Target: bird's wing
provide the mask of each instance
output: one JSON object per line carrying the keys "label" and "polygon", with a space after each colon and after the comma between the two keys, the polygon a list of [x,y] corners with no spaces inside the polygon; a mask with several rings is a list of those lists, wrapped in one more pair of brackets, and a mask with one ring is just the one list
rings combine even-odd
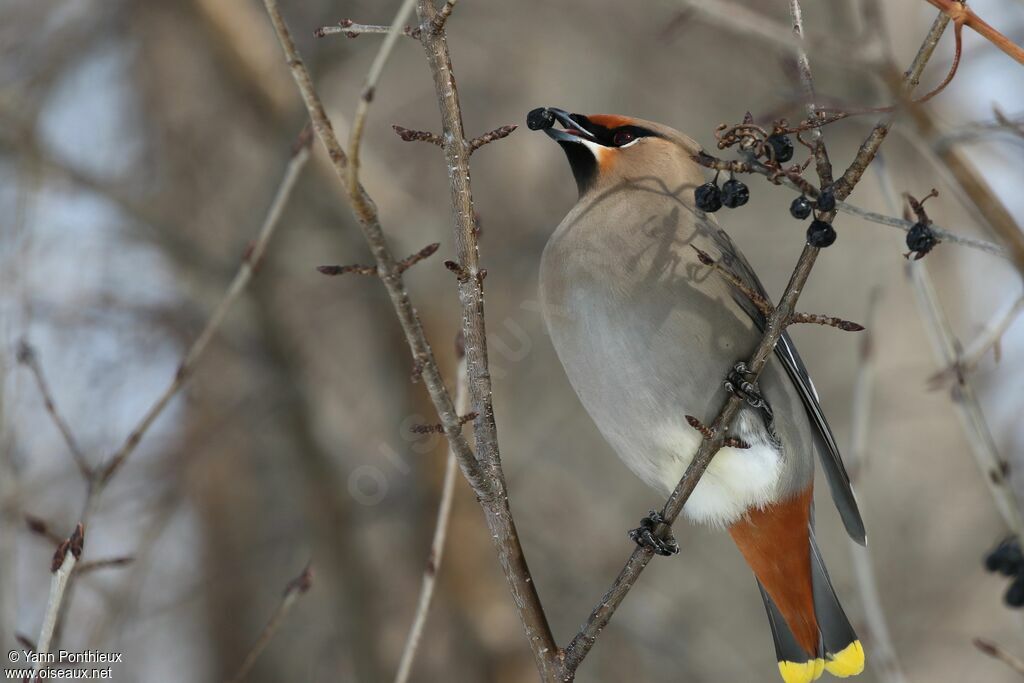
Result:
{"label": "bird's wing", "polygon": [[[818,396],[807,371],[788,333],[784,332],[775,348],[775,353],[799,391],[803,403],[817,430],[818,452],[830,488],[831,494],[846,529],[852,539],[863,545],[866,538],[865,528],[853,490],[834,437],[820,405]],[[709,229],[722,254],[721,264],[737,275],[750,287],[769,300],[767,293],[749,263],[727,234],[715,225],[708,225]],[[733,295],[734,300],[755,322],[758,328],[763,331],[766,324],[766,318],[746,295],[736,289]]]}

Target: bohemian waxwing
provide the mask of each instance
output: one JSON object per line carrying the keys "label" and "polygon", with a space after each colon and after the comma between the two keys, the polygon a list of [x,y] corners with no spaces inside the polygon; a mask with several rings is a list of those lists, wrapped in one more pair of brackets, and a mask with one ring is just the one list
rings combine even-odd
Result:
{"label": "bohemian waxwing", "polygon": [[[724,448],[716,455],[682,511],[689,519],[727,528],[755,575],[767,610],[782,677],[786,683],[808,683],[826,670],[839,678],[860,674],[864,666],[864,650],[839,603],[815,541],[812,515],[814,452],[820,457],[835,502],[850,536],[862,544],[866,535],[848,477],[806,369],[788,335],[783,335],[776,348],[777,363],[768,363],[757,386],[745,385],[733,366],[751,355],[761,338],[766,319],[746,296],[700,261],[691,245],[705,251],[761,294],[765,291],[746,259],[713,217],[695,208],[694,190],[705,182],[703,169],[692,159],[701,149],[692,139],[666,126],[624,116],[571,114],[556,108],[531,111],[527,124],[543,130],[565,150],[579,190],[579,200],[555,230],[542,254],[540,292],[545,321],[558,355],[579,398],[605,438],[634,473],[664,495],[675,487],[700,444],[701,435],[685,422],[688,414],[711,424],[726,395],[726,376],[733,380],[728,389],[750,389],[730,431],[750,448]],[[654,539],[649,518],[634,537],[664,554],[674,551],[674,541]]]}

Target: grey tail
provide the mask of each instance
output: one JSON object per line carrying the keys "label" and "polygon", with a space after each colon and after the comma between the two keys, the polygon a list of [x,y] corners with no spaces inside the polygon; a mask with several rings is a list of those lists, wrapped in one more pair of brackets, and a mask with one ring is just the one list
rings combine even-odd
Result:
{"label": "grey tail", "polygon": [[863,670],[865,658],[861,643],[838,601],[814,537],[813,529],[809,529],[810,536],[811,572],[814,609],[820,639],[815,653],[809,653],[800,645],[782,614],[760,581],[758,585],[770,622],[780,673],[785,683],[810,683],[820,677],[824,670],[839,678],[859,675]]}
{"label": "grey tail", "polygon": [[817,546],[813,528],[810,528],[811,568],[815,613],[822,639],[825,656],[825,669],[837,677],[856,676],[864,670],[865,654],[857,635],[844,612],[833,588],[821,554]]}

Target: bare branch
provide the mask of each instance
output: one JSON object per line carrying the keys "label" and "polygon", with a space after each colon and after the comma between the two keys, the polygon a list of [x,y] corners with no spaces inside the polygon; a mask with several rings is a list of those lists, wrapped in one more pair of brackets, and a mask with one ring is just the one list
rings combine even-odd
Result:
{"label": "bare branch", "polygon": [[[873,644],[869,664],[878,674],[881,683],[907,683],[898,659],[889,628],[873,567],[869,548],[859,544],[851,538],[847,538],[851,557],[851,562],[868,630],[867,636]],[[875,354],[873,334],[869,331],[862,336],[859,350],[857,374],[853,391],[851,417],[851,434],[846,464],[852,482],[858,483],[867,469],[868,442],[875,369]],[[870,294],[866,319],[869,329],[875,319],[879,296],[879,288],[874,288]]]}
{"label": "bare branch", "polygon": [[312,588],[313,576],[312,567],[308,564],[301,574],[289,582],[277,607],[258,638],[246,656],[237,673],[230,679],[228,683],[240,683],[250,671],[260,655],[269,643],[298,599]]}
{"label": "bare branch", "polygon": [[[702,264],[712,267],[751,301],[765,317],[770,317],[776,308],[762,295],[750,287],[738,276],[714,260],[705,252],[694,246],[690,246],[696,251]],[[786,322],[786,326],[794,324],[815,324],[833,327],[845,331],[861,331],[865,329],[862,325],[836,317],[818,314],[794,313]]]}
{"label": "bare branch", "polygon": [[482,502],[488,527],[498,552],[498,557],[542,679],[547,682],[558,680],[560,669],[557,647],[524,554],[510,509],[498,445],[484,315],[483,280],[486,271],[480,267],[479,232],[473,204],[469,160],[472,149],[465,135],[459,98],[446,37],[443,27],[455,2],[449,0],[440,12],[436,11],[431,0],[418,0],[417,10],[421,25],[431,25],[434,30],[424,30],[420,37],[432,73],[441,116],[443,147],[448,174],[455,229],[454,238],[458,271],[457,285],[462,312],[469,392],[472,411],[478,414],[474,427],[476,456],[489,472],[497,495]]}
{"label": "bare branch", "polygon": [[[853,162],[835,184],[835,193],[837,200],[843,200],[850,195],[866,169],[874,158],[891,127],[892,116],[878,122],[860,147]],[[942,35],[951,20],[946,14],[941,13],[936,18],[909,69],[904,76],[901,94],[905,96],[910,94],[919,82],[925,66],[934,52]]]}
{"label": "bare branch", "polygon": [[[457,413],[445,386],[418,316],[410,301],[395,259],[385,239],[377,212],[362,186],[357,184],[354,194],[349,195],[350,203],[377,264],[376,269],[388,293],[411,350],[413,358],[445,429],[446,436],[458,454],[460,467],[476,494],[483,500],[493,497],[495,493],[490,481],[485,475],[466,439],[462,436]],[[264,4],[275,30],[286,60],[311,119],[317,136],[327,152],[340,182],[346,188],[351,188],[348,179],[348,159],[338,141],[308,72],[298,52],[288,28],[281,15],[277,0],[264,0]]]}
{"label": "bare branch", "polygon": [[[391,30],[391,25],[372,25],[356,23],[350,19],[341,19],[336,26],[324,26],[317,28],[314,32],[314,36],[320,38],[330,35],[343,34],[350,38],[354,38],[364,34],[388,34]],[[402,28],[401,33],[408,37],[418,38],[419,33],[419,29],[406,26]]]}
{"label": "bare branch", "polygon": [[502,126],[475,138],[469,142],[470,153],[474,152],[481,147],[497,140],[507,137],[519,127],[516,124]]}
{"label": "bare branch", "polygon": [[76,568],[76,574],[82,574],[104,569],[124,567],[134,562],[135,558],[131,556],[107,558],[92,561],[80,562]]}
{"label": "bare branch", "polygon": [[814,324],[833,327],[843,331],[854,332],[862,331],[866,328],[860,324],[832,316],[818,314],[796,313],[789,318],[788,324]]}
{"label": "bare branch", "polygon": [[[784,173],[753,160],[723,160],[703,153],[693,157],[696,162],[714,170],[738,173],[755,173],[764,176],[774,183],[784,185],[815,199],[820,193],[818,189],[801,177]],[[1016,258],[1002,246],[985,240],[964,236],[933,224],[930,229],[944,242],[952,243],[971,248],[1004,258]],[[844,201],[836,201],[838,211],[859,217],[871,222],[896,228],[906,232],[914,226],[915,222],[867,210]],[[1012,218],[1007,214],[1008,222],[1000,223],[1010,235],[1010,227],[1016,225]],[[978,206],[995,206],[1005,213],[998,201],[994,204],[981,201]],[[1024,238],[1021,238],[1021,252],[1024,256]],[[998,231],[1003,236],[1003,230]]]}
{"label": "bare branch", "polygon": [[350,131],[347,151],[348,161],[347,188],[350,198],[357,202],[369,202],[365,194],[360,192],[360,148],[370,104],[373,99],[376,87],[385,66],[401,33],[401,25],[412,13],[417,0],[403,0],[387,34],[379,49],[367,75]]}
{"label": "bare branch", "polygon": [[979,638],[975,638],[972,642],[977,649],[988,656],[1003,662],[1014,671],[1024,677],[1024,661],[1018,657],[1007,652],[1000,646],[994,642]]}
{"label": "bare branch", "polygon": [[1007,309],[996,316],[987,323],[981,333],[968,345],[956,362],[932,376],[928,381],[931,386],[936,387],[949,381],[958,381],[964,375],[976,369],[986,354],[993,351],[997,363],[1000,359],[1001,354],[1000,347],[1002,338],[1008,329],[1024,310],[1024,295],[1017,298]]}
{"label": "bare branch", "polygon": [[86,481],[91,481],[93,474],[92,470],[83,451],[80,447],[69,426],[59,411],[44,375],[35,350],[26,340],[22,339],[18,344],[17,360],[31,371],[47,412],[60,432],[66,444],[76,466]]}
{"label": "bare branch", "polygon": [[256,239],[248,249],[232,281],[198,337],[186,352],[171,383],[150,407],[140,421],[131,431],[123,444],[108,460],[98,473],[97,483],[101,487],[106,484],[134,451],[149,428],[188,379],[206,348],[223,323],[229,310],[242,293],[254,275],[257,267],[261,261],[294,186],[309,157],[311,140],[308,131],[304,130],[299,136],[300,144],[295,148]]}
{"label": "bare branch", "polygon": [[33,681],[37,678],[40,670],[43,666],[50,648],[54,632],[62,606],[68,582],[83,551],[84,545],[84,526],[80,523],[76,527],[70,537],[62,542],[55,553],[51,567],[52,576],[49,596],[40,633],[35,651],[40,656],[34,667]]}
{"label": "bare branch", "polygon": [[65,539],[52,530],[51,526],[44,520],[38,517],[32,515],[26,514],[24,518],[27,528],[33,533],[41,536],[47,539],[56,546],[61,545]]}
{"label": "bare branch", "polygon": [[410,129],[394,124],[391,126],[403,141],[421,141],[430,143],[439,146],[443,146],[443,141],[440,136],[431,132]]}
{"label": "bare branch", "polygon": [[[441,565],[454,496],[457,469],[456,454],[449,447],[433,537],[421,584],[421,589],[416,611],[402,654],[393,683],[407,683],[419,645],[432,601],[437,579],[437,575]],[[469,403],[466,368],[462,344],[457,342],[456,346],[459,359],[456,370],[455,399],[456,410],[467,411]]]}
{"label": "bare branch", "polygon": [[450,16],[458,0],[447,0],[440,10],[436,12],[430,22],[431,29],[435,34],[439,34],[443,31]]}
{"label": "bare branch", "polygon": [[951,19],[956,22],[957,26],[966,25],[1018,62],[1024,66],[1024,49],[1018,46],[975,14],[973,10],[964,3],[957,0],[927,0],[934,6],[940,9]]}
{"label": "bare branch", "polygon": [[[351,273],[353,274],[378,276],[379,272],[377,266],[355,264],[343,266],[336,265],[318,266],[317,270],[324,275],[333,276]],[[413,266],[434,254],[440,248],[440,243],[432,243],[415,253],[396,263],[396,269],[398,273],[403,273]]]}

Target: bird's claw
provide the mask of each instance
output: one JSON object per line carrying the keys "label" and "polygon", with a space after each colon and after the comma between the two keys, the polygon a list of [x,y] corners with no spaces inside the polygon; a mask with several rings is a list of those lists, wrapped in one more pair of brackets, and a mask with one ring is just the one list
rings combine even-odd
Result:
{"label": "bird's claw", "polygon": [[679,553],[679,546],[670,530],[666,531],[664,538],[660,538],[653,533],[659,524],[668,524],[659,512],[651,510],[647,516],[641,519],[640,526],[627,532],[629,536],[637,545],[651,549],[655,554],[663,556],[670,556]]}
{"label": "bird's claw", "polygon": [[727,376],[724,386],[727,391],[740,397],[751,407],[757,409],[763,409],[770,413],[770,408],[761,394],[756,381],[750,381],[752,375],[743,361],[736,363]]}

